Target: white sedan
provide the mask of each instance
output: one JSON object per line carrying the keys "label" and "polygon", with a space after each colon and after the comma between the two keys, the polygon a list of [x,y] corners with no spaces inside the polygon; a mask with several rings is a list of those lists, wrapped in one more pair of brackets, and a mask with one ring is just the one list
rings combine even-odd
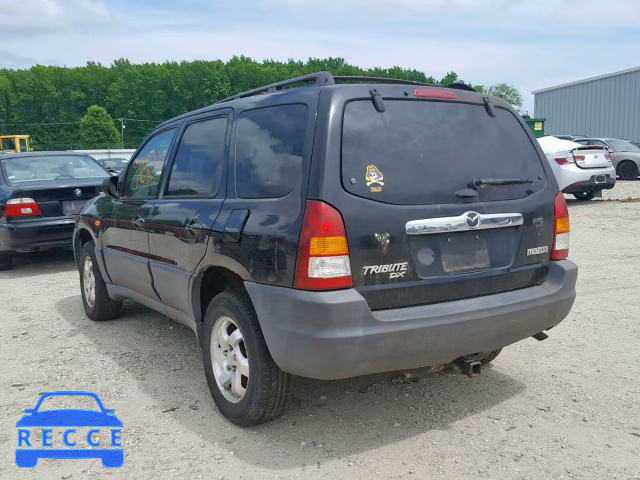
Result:
{"label": "white sedan", "polygon": [[552,136],[548,136],[537,139],[547,158],[556,177],[560,190],[564,193],[573,194],[577,200],[590,200],[596,196],[601,196],[602,190],[614,188],[616,180],[616,171],[612,164],[609,153],[606,149],[595,146],[586,146],[570,141],[562,140]]}

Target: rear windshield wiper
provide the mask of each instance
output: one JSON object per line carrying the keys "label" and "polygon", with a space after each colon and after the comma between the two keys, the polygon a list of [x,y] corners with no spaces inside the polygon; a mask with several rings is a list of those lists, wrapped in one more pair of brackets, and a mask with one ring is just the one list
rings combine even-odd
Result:
{"label": "rear windshield wiper", "polygon": [[468,187],[476,189],[483,188],[490,186],[502,186],[534,183],[533,180],[522,178],[493,179],[490,178],[486,179],[474,179],[472,183]]}

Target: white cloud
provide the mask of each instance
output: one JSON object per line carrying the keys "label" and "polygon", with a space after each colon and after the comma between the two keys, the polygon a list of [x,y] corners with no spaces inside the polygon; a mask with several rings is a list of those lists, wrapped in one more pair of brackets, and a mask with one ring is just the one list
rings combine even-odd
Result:
{"label": "white cloud", "polygon": [[32,36],[69,31],[76,29],[99,26],[112,20],[111,14],[105,4],[98,0],[0,0],[0,9],[4,21],[0,31],[0,37]]}
{"label": "white cloud", "polygon": [[568,30],[575,30],[576,36],[581,34],[581,28],[590,27],[636,27],[640,19],[640,2],[636,0],[616,0],[605,4],[600,0],[539,0],[535,1],[513,0],[328,0],[270,0],[276,4],[294,10],[328,12],[340,14],[355,13],[359,16],[376,15],[384,14],[384,18],[411,18],[422,17],[426,20],[435,20],[445,23],[454,23],[474,25],[481,25],[487,29],[502,30],[530,29],[534,27],[562,27]]}

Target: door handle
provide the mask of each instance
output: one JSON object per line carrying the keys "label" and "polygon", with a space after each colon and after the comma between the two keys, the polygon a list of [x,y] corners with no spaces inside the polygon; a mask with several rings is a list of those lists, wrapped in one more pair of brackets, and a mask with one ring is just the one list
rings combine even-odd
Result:
{"label": "door handle", "polygon": [[132,220],[133,225],[138,229],[141,229],[145,227],[145,219],[140,217],[137,217]]}
{"label": "door handle", "polygon": [[195,236],[197,232],[203,228],[203,225],[199,222],[197,218],[193,218],[195,219],[190,220],[185,227],[185,228],[190,235]]}

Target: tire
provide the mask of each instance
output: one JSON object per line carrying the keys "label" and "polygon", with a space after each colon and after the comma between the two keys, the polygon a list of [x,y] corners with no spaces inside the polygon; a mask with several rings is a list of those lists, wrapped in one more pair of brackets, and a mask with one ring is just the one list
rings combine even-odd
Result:
{"label": "tire", "polygon": [[586,192],[578,192],[573,194],[573,195],[577,200],[584,201],[588,201],[593,199],[595,195],[595,191],[590,191]]}
{"label": "tire", "polygon": [[502,349],[498,349],[498,350],[492,352],[481,360],[482,365],[486,365],[490,363],[500,354]]}
{"label": "tire", "polygon": [[12,268],[12,256],[10,252],[0,252],[0,271],[9,270]]}
{"label": "tire", "polygon": [[[79,259],[79,270],[81,293],[84,308],[86,314],[91,320],[98,321],[108,320],[116,318],[121,315],[123,308],[123,302],[110,299],[107,289],[96,260],[93,241],[89,241],[83,245]],[[93,287],[93,295],[90,295],[91,287]]]}
{"label": "tire", "polygon": [[638,176],[638,167],[634,162],[630,161],[624,161],[618,165],[617,172],[621,179],[622,180],[635,180]]}
{"label": "tire", "polygon": [[280,370],[273,360],[266,345],[253,305],[245,292],[239,291],[222,292],[213,299],[206,310],[201,342],[206,379],[212,396],[222,415],[235,424],[241,426],[251,426],[266,422],[280,416],[285,409],[290,396],[292,376]]}

